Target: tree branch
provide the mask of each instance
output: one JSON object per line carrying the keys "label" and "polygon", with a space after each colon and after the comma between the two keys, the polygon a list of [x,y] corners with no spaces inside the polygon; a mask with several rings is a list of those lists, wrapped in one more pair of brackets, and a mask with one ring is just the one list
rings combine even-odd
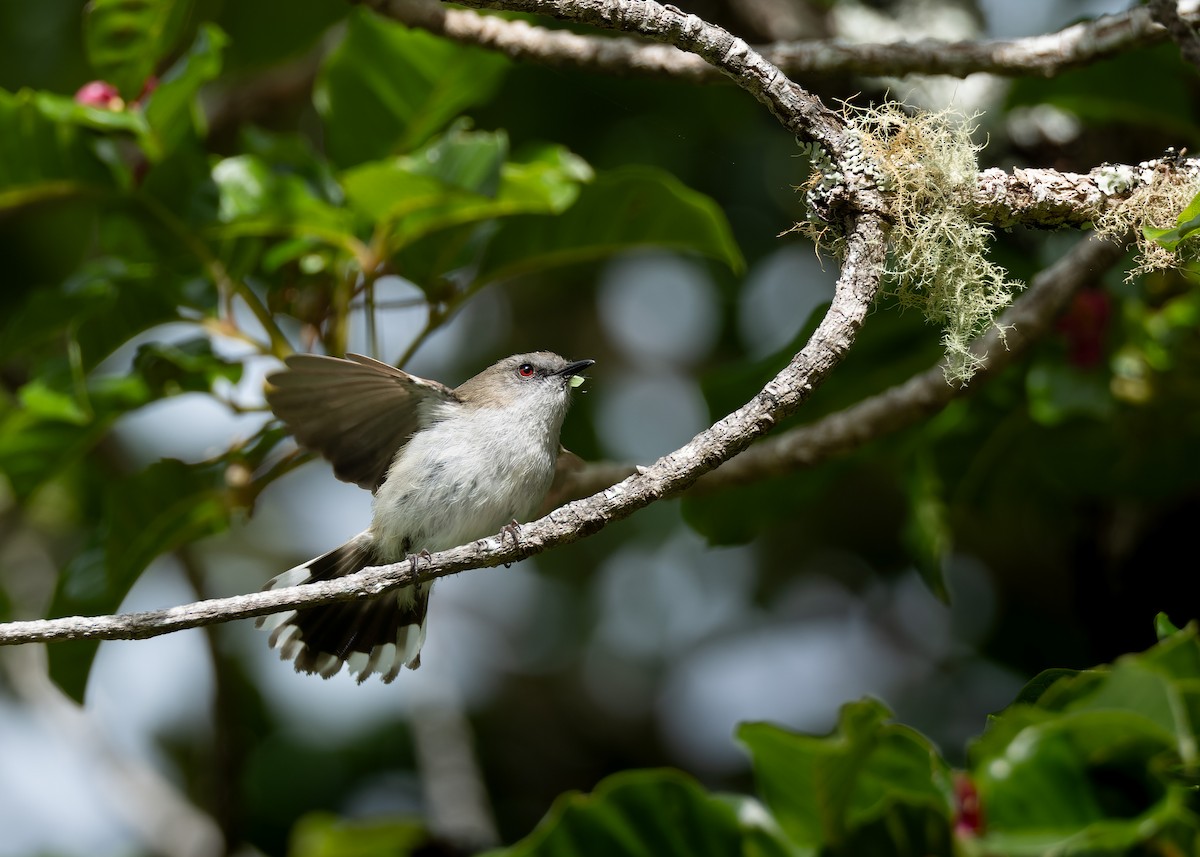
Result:
{"label": "tree branch", "polygon": [[[996,326],[971,344],[971,351],[982,359],[970,385],[952,386],[945,381],[944,360],[906,381],[819,420],[767,438],[699,479],[688,494],[707,494],[738,485],[811,467],[835,456],[855,450],[876,439],[912,425],[942,410],[951,402],[970,393],[1022,357],[1048,332],[1052,323],[1074,292],[1120,260],[1124,251],[1121,244],[1091,236],[1080,240],[1069,252],[1035,277],[1027,291],[997,320]],[[589,462],[568,475],[550,500],[555,505],[600,491],[637,471],[637,465],[613,462]]]}
{"label": "tree branch", "polygon": [[[847,353],[878,291],[886,248],[885,222],[875,206],[879,198],[871,188],[850,187],[847,197],[860,213],[847,218],[846,255],[831,306],[802,351],[752,400],[656,463],[591,497],[567,505],[524,527],[519,542],[507,543],[498,535],[430,556],[419,572],[416,559],[372,569],[336,579],[137,614],[25,621],[0,625],[0,645],[66,639],[138,639],[187,628],[319,604],[375,596],[399,586],[429,580],[468,569],[509,563],[585,537],[659,499],[683,491],[704,474],[741,452],[783,418],[795,412]],[[631,4],[614,0],[513,0],[561,16],[618,28],[633,28],[702,54],[768,106],[786,128],[817,139],[838,159],[848,151],[842,119],[727,32],[700,19],[647,0]]]}
{"label": "tree branch", "polygon": [[861,326],[878,287],[885,245],[883,223],[873,215],[864,215],[847,238],[848,252],[832,305],[806,345],[780,374],[747,404],[710,427],[681,448],[621,482],[587,499],[573,502],[524,527],[518,544],[497,536],[434,554],[418,569],[408,561],[366,570],[339,579],[219,599],[212,599],[163,610],[98,617],[71,617],[0,624],[0,645],[71,639],[142,639],[179,630],[314,605],[376,596],[399,586],[434,579],[468,569],[510,563],[590,535],[661,498],[682,491],[707,472],[738,454],[783,418],[795,412],[844,356]]}
{"label": "tree branch", "polygon": [[[939,74],[960,77],[982,72],[1006,76],[1051,76],[1130,50],[1160,43],[1169,36],[1147,7],[1137,6],[1123,13],[1074,24],[1054,33],[1014,40],[949,42],[930,39],[913,42],[858,44],[820,40],[775,43],[758,48],[764,58],[791,76],[820,76],[849,73],[875,75]],[[667,77],[693,83],[719,82],[721,73],[697,55],[635,39],[585,35],[440,6],[429,0],[368,0],[368,5],[406,25],[422,28],[451,40],[496,50],[516,60],[527,60],[550,66],[619,75]],[[1195,25],[1200,18],[1200,2],[1185,0],[1178,11],[1183,22]],[[499,4],[473,0],[463,5],[496,8]],[[525,4],[505,3],[504,8],[534,11]]]}
{"label": "tree branch", "polygon": [[467,0],[462,5],[540,14],[609,29],[631,31],[654,41],[665,43],[698,55],[757,98],[790,131],[821,143],[839,162],[846,153],[845,121],[789,78],[741,39],[720,28],[674,7],[647,0]]}
{"label": "tree branch", "polygon": [[1079,227],[1091,224],[1112,207],[1129,197],[1132,192],[1158,181],[1193,180],[1200,171],[1200,159],[1184,158],[1170,152],[1161,158],[1143,162],[1137,165],[1103,165],[1083,174],[1036,168],[1018,168],[1009,173],[997,168],[986,169],[979,174],[972,206],[977,217],[999,228],[1023,225],[1041,228]]}
{"label": "tree branch", "polygon": [[1082,286],[1093,281],[1124,256],[1123,245],[1091,236],[1080,240],[1068,253],[1036,276],[1027,291],[999,318],[991,329],[972,343],[971,351],[983,360],[969,385],[953,386],[946,381],[944,360],[904,382],[813,423],[765,440],[699,480],[693,491],[703,494],[812,466],[835,455],[852,451],[879,437],[906,428],[940,411],[957,398],[963,397],[1025,356],[1032,346],[1046,335],[1072,295]]}

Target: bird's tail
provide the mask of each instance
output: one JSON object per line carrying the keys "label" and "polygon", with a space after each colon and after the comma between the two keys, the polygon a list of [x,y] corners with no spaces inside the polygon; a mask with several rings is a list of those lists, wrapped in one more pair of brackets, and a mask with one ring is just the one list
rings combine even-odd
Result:
{"label": "bird's tail", "polygon": [[[279,650],[282,660],[293,660],[296,671],[332,677],[345,663],[360,683],[373,673],[380,673],[384,682],[392,682],[404,665],[413,670],[420,666],[420,650],[425,638],[425,620],[431,583],[410,585],[374,598],[333,603],[259,618],[256,626],[270,632],[269,644]],[[371,535],[364,533],[335,549],[273,578],[264,588],[268,589],[337,578],[379,563],[374,554]]]}

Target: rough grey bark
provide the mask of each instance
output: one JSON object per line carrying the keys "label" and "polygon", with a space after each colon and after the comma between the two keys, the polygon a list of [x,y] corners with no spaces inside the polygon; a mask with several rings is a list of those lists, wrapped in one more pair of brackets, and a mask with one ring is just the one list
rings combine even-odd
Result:
{"label": "rough grey bark", "polygon": [[[1074,24],[1053,33],[1012,40],[950,42],[932,39],[908,42],[861,44],[825,39],[773,43],[756,48],[761,55],[790,76],[821,76],[846,73],[887,76],[937,74],[961,77],[982,72],[999,75],[1049,77],[1136,48],[1158,44],[1170,37],[1167,30],[1156,20],[1149,7],[1136,6],[1125,12]],[[719,82],[721,73],[697,55],[636,39],[578,34],[441,6],[436,0],[369,0],[369,6],[407,25],[423,28],[449,39],[497,50],[516,60],[526,60],[558,68],[570,68],[615,75],[669,77],[693,83]],[[1176,17],[1187,26],[1200,22],[1200,8],[1195,0],[1184,0]],[[498,8],[500,3],[464,3]]]}

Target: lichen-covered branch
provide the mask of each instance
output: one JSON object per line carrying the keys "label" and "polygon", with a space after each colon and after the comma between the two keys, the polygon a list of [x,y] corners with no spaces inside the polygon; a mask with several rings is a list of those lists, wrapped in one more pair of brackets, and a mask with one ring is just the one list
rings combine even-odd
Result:
{"label": "lichen-covered branch", "polygon": [[[1138,192],[1194,184],[1200,176],[1200,160],[1168,153],[1164,157],[1134,165],[1103,165],[1085,173],[1073,173],[1041,168],[1017,168],[1010,172],[995,168],[984,170],[979,174],[973,205],[978,217],[1000,228],[1022,225],[1041,228],[1080,227],[1095,223],[1104,215],[1122,206]],[[1181,206],[1170,213],[1172,217],[1182,210]]]}
{"label": "lichen-covered branch", "polygon": [[[756,49],[764,58],[793,77],[851,74],[902,76],[910,74],[937,74],[961,77],[981,72],[1007,76],[1051,76],[1130,50],[1163,42],[1169,36],[1147,7],[1137,6],[1125,12],[1071,25],[1056,32],[1014,40],[948,42],[931,39],[912,42],[857,44],[831,40],[809,40],[764,45]],[[409,26],[419,27],[455,41],[495,49],[514,59],[614,75],[668,77],[694,83],[720,81],[721,73],[698,55],[632,38],[585,35],[440,6],[435,0],[367,0],[375,9]],[[1200,19],[1200,3],[1188,0],[1179,6],[1179,19],[1194,26]],[[471,2],[465,5],[498,5]]]}

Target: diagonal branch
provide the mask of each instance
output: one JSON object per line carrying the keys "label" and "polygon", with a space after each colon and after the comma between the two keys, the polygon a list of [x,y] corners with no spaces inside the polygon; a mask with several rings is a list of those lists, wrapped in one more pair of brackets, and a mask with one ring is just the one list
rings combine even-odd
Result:
{"label": "diagonal branch", "polygon": [[1008,228],[1019,224],[1040,228],[1082,227],[1095,222],[1103,215],[1127,200],[1135,191],[1157,185],[1164,188],[1178,183],[1194,183],[1200,174],[1200,159],[1183,157],[1170,150],[1163,157],[1134,165],[1106,164],[1082,174],[1043,168],[1016,168],[1010,173],[998,168],[989,168],[978,173],[972,206],[975,216],[997,228]]}
{"label": "diagonal branch", "polygon": [[[681,492],[706,473],[743,451],[782,419],[794,413],[843,358],[860,329],[879,287],[886,249],[885,220],[876,212],[877,195],[870,190],[850,189],[849,197],[863,213],[846,219],[845,258],[831,306],[802,351],[746,405],[711,426],[682,447],[604,491],[562,507],[522,529],[519,543],[506,543],[499,535],[432,555],[420,571],[416,559],[364,571],[337,579],[136,614],[26,621],[0,625],[0,645],[66,639],[134,639],[286,609],[378,595],[393,588],[470,569],[509,563],[585,537],[664,497]],[[671,7],[644,0],[631,4],[622,0],[534,0],[528,4],[553,14],[617,28],[634,29],[701,54],[768,106],[786,128],[816,139],[840,159],[847,151],[843,120],[737,39],[721,29]]]}
{"label": "diagonal branch", "polygon": [[[940,74],[961,77],[981,72],[1007,76],[1052,76],[1131,50],[1160,43],[1169,36],[1147,6],[1137,6],[1125,12],[1071,25],[1053,33],[1012,40],[964,41],[952,42],[930,39],[912,42],[857,44],[828,40],[780,42],[757,48],[764,58],[791,76]],[[649,44],[638,39],[578,34],[441,6],[431,0],[365,0],[379,12],[409,26],[418,27],[454,41],[496,50],[516,60],[528,60],[548,66],[617,75],[665,77],[693,83],[711,83],[721,80],[721,72],[699,56],[668,46]],[[1194,0],[1185,0],[1176,16],[1186,26],[1200,22],[1200,5]],[[467,2],[471,6],[496,6],[491,3]],[[504,8],[518,8],[510,2]]]}
{"label": "diagonal branch", "polygon": [[833,456],[851,451],[876,438],[903,429],[933,415],[1021,359],[1047,332],[1072,295],[1120,260],[1124,252],[1122,244],[1091,236],[1083,239],[1057,261],[1036,276],[1026,293],[998,318],[995,325],[971,344],[971,351],[984,359],[969,385],[953,386],[946,382],[945,360],[904,382],[819,421],[763,441],[699,480],[694,490],[704,493],[808,467]]}
{"label": "diagonal branch", "polygon": [[875,295],[882,269],[885,243],[882,221],[866,214],[847,238],[848,251],[832,304],[810,340],[781,373],[743,407],[718,422],[675,451],[618,484],[588,498],[573,502],[522,528],[518,544],[497,536],[435,554],[419,567],[407,561],[367,570],[339,579],[190,604],[159,611],[96,617],[71,617],[0,624],[0,646],[68,639],[140,639],[184,629],[324,603],[376,596],[398,586],[434,579],[464,570],[508,563],[584,538],[662,498],[683,491],[703,475],[742,451],[780,420],[796,411],[846,354],[862,324]]}

